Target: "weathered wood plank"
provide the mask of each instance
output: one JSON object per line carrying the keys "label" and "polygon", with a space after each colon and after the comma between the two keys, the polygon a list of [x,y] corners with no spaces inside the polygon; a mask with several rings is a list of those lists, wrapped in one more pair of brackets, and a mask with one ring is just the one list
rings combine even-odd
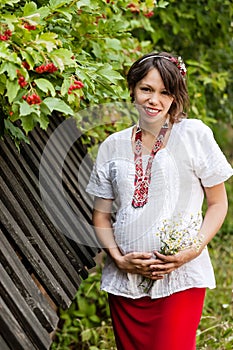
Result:
{"label": "weathered wood plank", "polygon": [[[17,176],[8,176],[11,174],[11,170],[8,166],[4,159],[0,155],[1,168],[2,172],[2,176],[6,184],[6,181],[9,188],[12,193],[28,218],[30,225],[32,225],[39,236],[45,242],[46,246],[51,252],[56,260],[62,268],[67,278],[69,278],[73,283],[76,289],[78,288],[81,282],[81,279],[79,275],[82,269],[84,269],[82,262],[79,259],[79,264],[75,268],[71,265],[69,260],[67,256],[53,236],[48,229],[42,219],[38,214],[38,207],[42,205],[37,200],[37,204],[36,208],[31,204],[32,198],[29,198],[25,190],[25,183],[22,181],[19,182]],[[18,164],[16,166],[14,175],[18,169]]]}
{"label": "weathered wood plank", "polygon": [[37,252],[33,247],[30,242],[30,241],[24,234],[20,227],[14,219],[9,210],[5,207],[4,203],[0,199],[0,205],[1,209],[0,214],[0,220],[9,234],[17,245],[20,251],[22,256],[26,258],[38,279],[49,295],[54,302],[64,308],[70,307],[71,301],[52,273],[47,267]]}
{"label": "weathered wood plank", "polygon": [[2,181],[0,181],[0,186],[1,194],[6,206],[11,213],[17,223],[20,227],[25,237],[40,257],[40,260],[46,265],[47,269],[51,272],[67,295],[72,299],[77,289],[71,282],[55,258],[51,253],[47,246],[38,233],[35,229],[28,217],[25,214],[22,208],[11,192],[6,184]]}
{"label": "weathered wood plank", "polygon": [[[43,230],[46,230],[46,226],[48,228],[49,232],[46,236],[52,235],[54,239],[58,242],[62,249],[64,251],[70,262],[78,274],[83,278],[87,278],[87,273],[83,266],[82,262],[78,255],[78,251],[75,251],[73,247],[72,248],[65,236],[59,231],[55,227],[49,218],[45,210],[44,210],[42,202],[38,192],[38,181],[35,175],[31,170],[23,157],[19,155],[11,141],[7,138],[5,143],[0,143],[2,151],[0,157],[2,156],[5,160],[13,176],[23,188],[28,197],[30,201],[30,204],[25,203],[29,211],[32,204],[37,213],[43,221]],[[92,261],[91,267],[94,263]],[[0,165],[3,163],[0,161]]]}
{"label": "weathered wood plank", "polygon": [[[46,152],[41,163],[40,184],[46,196],[45,200],[48,204],[51,216],[54,216],[56,222],[59,222],[59,226],[63,224],[58,221],[62,218],[62,222],[66,225],[61,226],[64,233],[71,239],[79,243],[79,249],[81,249],[81,244],[88,246],[89,252],[91,247],[94,247],[96,254],[96,248],[97,244],[92,227],[90,225],[83,217],[83,215],[80,211],[80,205],[76,206],[77,210],[73,212],[69,204],[73,203],[68,193],[64,193],[63,189],[64,185],[61,181],[62,172],[62,168],[64,164],[64,158],[66,155],[67,148],[65,146],[61,147],[60,141],[53,138],[51,138],[46,146]],[[62,133],[66,131],[69,132],[69,128],[62,130]],[[83,252],[83,258],[87,257],[86,252]],[[85,263],[89,264],[89,260]],[[78,224],[78,230],[76,229]]]}
{"label": "weathered wood plank", "polygon": [[[58,136],[57,142],[51,144],[44,175],[40,178],[41,163],[44,155],[43,151],[49,144],[50,138],[63,119],[55,115],[46,131],[37,128],[30,133],[31,145],[22,145],[21,154],[18,153],[10,138],[6,137],[4,142],[0,141],[0,190],[1,194],[0,203],[0,276],[0,350],[47,350],[51,342],[48,332],[55,330],[58,319],[55,305],[64,309],[70,306],[72,300],[81,282],[81,277],[85,279],[88,275],[87,269],[95,266],[94,257],[98,251],[97,244],[91,224],[91,197],[85,193],[85,189],[92,167],[92,163],[79,139],[80,133],[77,129],[74,121],[67,123]],[[42,195],[43,190],[48,192],[48,209]],[[61,157],[65,158],[61,165]],[[76,214],[78,219],[73,220]],[[62,153],[65,148],[66,154]]]}
{"label": "weathered wood plank", "polygon": [[28,349],[33,350],[40,350],[32,344],[32,343],[25,333],[24,329],[21,326],[13,315],[11,311],[8,307],[0,295],[0,328],[1,334],[3,334],[8,343],[11,350],[24,350]]}
{"label": "weathered wood plank", "polygon": [[18,290],[8,274],[0,263],[0,273],[1,277],[0,284],[0,294],[9,308],[11,312],[16,318],[23,329],[25,333],[34,345],[36,345],[35,347],[41,350],[46,350],[50,346],[51,342],[49,335],[43,327],[41,327],[40,323]]}
{"label": "weathered wood plank", "polygon": [[28,272],[12,247],[5,236],[2,230],[0,229],[1,238],[0,253],[0,261],[5,270],[7,271],[12,280],[27,303],[37,317],[41,324],[48,332],[52,332],[56,328],[59,318],[55,310],[53,310],[51,306],[45,297],[40,291],[36,285]]}
{"label": "weathered wood plank", "polygon": [[0,349],[3,350],[11,350],[8,345],[4,339],[1,335],[0,333]]}

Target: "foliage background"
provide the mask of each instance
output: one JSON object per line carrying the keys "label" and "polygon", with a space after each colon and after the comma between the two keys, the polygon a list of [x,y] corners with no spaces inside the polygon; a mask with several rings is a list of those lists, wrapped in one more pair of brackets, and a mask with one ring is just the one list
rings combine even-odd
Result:
{"label": "foliage background", "polygon": [[[0,135],[7,134],[11,136],[20,150],[20,141],[27,142],[27,134],[38,124],[43,129],[47,128],[52,112],[58,119],[62,115],[75,117],[79,128],[84,131],[90,129],[85,133],[84,142],[98,143],[110,133],[131,123],[130,117],[125,119],[122,123],[115,122],[117,116],[104,115],[95,129],[91,128],[93,121],[89,118],[80,117],[79,111],[89,107],[107,102],[129,101],[129,94],[126,86],[125,75],[132,62],[144,53],[163,50],[171,51],[183,57],[188,69],[188,85],[191,103],[189,116],[201,119],[212,127],[218,143],[232,162],[233,88],[233,46],[232,25],[233,5],[231,0],[169,0],[147,1],[131,0],[122,1],[100,0],[52,0],[48,1],[2,0],[0,6]],[[210,251],[215,268],[218,285],[216,291],[208,292],[205,309],[198,336],[198,349],[231,349],[233,345],[232,322],[232,268],[233,198],[232,181],[228,181],[227,188],[229,199],[229,212],[221,231],[210,244]],[[54,342],[53,349],[112,349],[114,345],[105,294],[99,291],[99,270],[83,283],[70,310],[61,314],[65,321]],[[52,72],[38,72],[37,68],[51,63],[57,68]],[[28,104],[24,98],[34,94],[40,97],[41,103]],[[76,80],[81,81],[85,86],[68,92]],[[19,77],[26,84],[19,84]]]}

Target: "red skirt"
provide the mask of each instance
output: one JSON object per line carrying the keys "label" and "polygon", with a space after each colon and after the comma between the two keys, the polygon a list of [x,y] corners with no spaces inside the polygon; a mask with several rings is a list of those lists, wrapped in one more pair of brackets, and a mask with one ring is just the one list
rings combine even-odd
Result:
{"label": "red skirt", "polygon": [[175,293],[167,297],[156,299],[152,299],[148,297],[144,297],[139,299],[133,299],[109,294],[109,302],[114,332],[118,350],[196,350],[196,333],[200,320],[202,312],[205,294],[205,288],[193,288],[187,290]]}

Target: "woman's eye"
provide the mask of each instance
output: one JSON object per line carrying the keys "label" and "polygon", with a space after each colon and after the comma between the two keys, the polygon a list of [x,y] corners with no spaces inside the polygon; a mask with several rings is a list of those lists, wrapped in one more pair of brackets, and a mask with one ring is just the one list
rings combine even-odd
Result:
{"label": "woman's eye", "polygon": [[141,90],[145,92],[150,92],[150,88],[146,87],[142,87]]}
{"label": "woman's eye", "polygon": [[170,94],[167,90],[163,90],[161,93],[164,95],[170,95]]}

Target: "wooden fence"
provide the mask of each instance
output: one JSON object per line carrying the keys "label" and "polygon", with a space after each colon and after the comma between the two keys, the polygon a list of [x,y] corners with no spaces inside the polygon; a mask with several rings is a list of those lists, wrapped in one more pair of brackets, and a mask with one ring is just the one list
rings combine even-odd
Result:
{"label": "wooden fence", "polygon": [[[88,276],[88,269],[95,266],[94,257],[98,251],[92,238],[90,198],[85,194],[84,187],[88,180],[92,162],[86,155],[85,149],[78,138],[79,134],[74,122],[70,119],[69,124],[61,123],[61,117],[55,116],[51,122],[47,131],[36,129],[30,134],[30,145],[23,144],[19,153],[9,137],[5,137],[0,143],[0,189],[1,193],[0,204],[0,341],[0,350],[45,350],[50,348],[52,335],[57,326],[58,320],[58,307],[65,309],[69,307],[82,280]],[[62,124],[64,124],[54,140],[53,136]]]}

